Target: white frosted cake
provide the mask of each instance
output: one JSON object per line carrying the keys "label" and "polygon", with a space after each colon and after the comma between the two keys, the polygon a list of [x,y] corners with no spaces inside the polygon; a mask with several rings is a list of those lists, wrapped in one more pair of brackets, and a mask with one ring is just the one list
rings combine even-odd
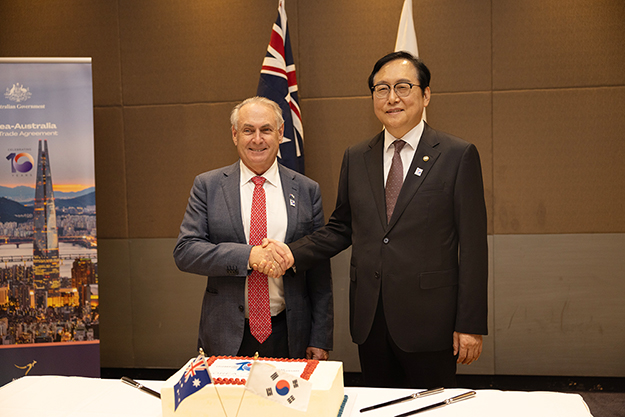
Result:
{"label": "white frosted cake", "polygon": [[258,360],[275,366],[277,370],[309,381],[312,385],[312,390],[306,411],[299,411],[259,396],[245,389],[245,385],[254,359],[238,357],[209,357],[207,361],[213,382],[182,401],[175,411],[174,387],[182,377],[188,365],[192,363],[193,358],[181,369],[166,381],[161,390],[162,412],[163,417],[198,417],[202,416],[243,417],[295,417],[299,416],[318,417],[337,417],[344,399],[343,372],[342,362],[291,359],[271,359],[259,358]]}

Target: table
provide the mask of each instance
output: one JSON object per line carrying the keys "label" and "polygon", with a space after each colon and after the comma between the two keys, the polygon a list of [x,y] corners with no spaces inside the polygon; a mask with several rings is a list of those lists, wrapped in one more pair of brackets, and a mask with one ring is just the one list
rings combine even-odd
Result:
{"label": "table", "polygon": [[[86,416],[101,417],[108,416],[161,417],[161,400],[117,380],[75,377],[51,376],[27,376],[0,387],[0,416],[38,417],[82,417]],[[475,398],[430,411],[422,415],[434,417],[449,417],[453,416],[474,417],[527,417],[593,417],[580,395],[551,392],[532,392],[485,390],[476,390],[477,394]],[[413,390],[400,389],[356,388],[345,387],[345,392],[350,400],[343,417],[372,417],[391,416],[431,404],[468,391],[467,389],[447,389],[442,393],[363,413],[358,412],[361,408],[411,394]],[[159,391],[163,381],[139,381],[146,386]]]}
{"label": "table", "polygon": [[[420,414],[417,416],[447,417],[491,417],[593,417],[582,397],[577,394],[545,392],[504,391],[492,390],[476,390],[476,397]],[[363,413],[358,412],[362,408],[412,394],[416,390],[398,389],[364,388],[345,388],[345,393],[349,396],[355,393],[356,397],[350,416],[355,417],[370,417],[393,416],[432,404],[472,390],[468,389],[446,389],[443,393],[421,398]]]}

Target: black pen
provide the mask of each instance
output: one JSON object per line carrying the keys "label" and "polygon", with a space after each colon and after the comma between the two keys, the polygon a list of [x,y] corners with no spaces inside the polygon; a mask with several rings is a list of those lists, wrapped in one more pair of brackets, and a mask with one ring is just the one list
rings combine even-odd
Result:
{"label": "black pen", "polygon": [[476,391],[470,391],[460,395],[447,399],[441,402],[437,403],[424,407],[411,411],[401,414],[394,416],[397,417],[404,417],[438,408],[464,400],[472,398],[476,395]]}
{"label": "black pen", "polygon": [[151,389],[146,387],[130,378],[124,376],[124,377],[121,378],[121,381],[127,384],[140,390],[156,397],[160,399],[161,398],[160,393],[157,392]]}
{"label": "black pen", "polygon": [[360,410],[361,413],[364,412],[376,409],[383,407],[400,403],[410,400],[440,393],[444,391],[444,388],[440,387],[442,388],[437,388],[424,391],[412,394],[408,396],[400,398],[386,402],[364,408]]}

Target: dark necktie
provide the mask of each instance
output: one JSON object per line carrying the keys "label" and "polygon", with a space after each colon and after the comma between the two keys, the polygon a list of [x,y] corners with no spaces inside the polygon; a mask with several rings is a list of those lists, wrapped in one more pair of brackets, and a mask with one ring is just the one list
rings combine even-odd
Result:
{"label": "dark necktie", "polygon": [[[257,271],[253,271],[248,278],[248,293],[249,323],[251,333],[261,344],[268,338],[272,331],[268,284],[268,276]],[[251,178],[255,185],[252,201],[249,244],[255,246],[261,244],[263,239],[267,236],[267,224],[265,192],[263,188],[265,178],[258,176]]]}
{"label": "dark necktie", "polygon": [[394,148],[394,152],[390,169],[387,178],[385,191],[386,201],[386,205],[387,223],[390,222],[391,217],[395,207],[397,199],[403,183],[403,166],[400,153],[406,142],[402,140],[397,140],[393,142]]}

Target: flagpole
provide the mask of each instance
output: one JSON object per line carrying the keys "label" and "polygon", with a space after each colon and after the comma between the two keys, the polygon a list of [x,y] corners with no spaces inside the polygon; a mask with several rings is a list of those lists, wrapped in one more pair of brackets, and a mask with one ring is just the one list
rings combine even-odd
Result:
{"label": "flagpole", "polygon": [[[238,417],[239,411],[240,413],[240,408],[242,404],[243,399],[245,395],[246,391],[247,390],[243,389],[243,393],[240,400],[235,417]],[[248,378],[249,380],[249,375]]]}
{"label": "flagpole", "polygon": [[[243,399],[247,390],[245,388],[244,390],[239,403],[235,417],[239,417],[238,416]],[[252,357],[253,361],[252,365],[250,368],[250,373],[251,373],[251,369],[256,361],[259,357],[259,353],[257,352],[255,352],[255,354],[253,358]],[[250,374],[248,374],[248,377],[246,383],[249,381],[249,376]]]}
{"label": "flagpole", "polygon": [[206,355],[202,348],[200,346],[199,351],[199,352],[203,359],[204,363],[206,366],[207,372],[212,381],[212,385],[214,385],[215,390],[221,406],[224,413],[225,417],[228,417],[225,407],[218,391],[217,386],[217,385],[210,374],[210,370],[207,362],[206,361]]}

